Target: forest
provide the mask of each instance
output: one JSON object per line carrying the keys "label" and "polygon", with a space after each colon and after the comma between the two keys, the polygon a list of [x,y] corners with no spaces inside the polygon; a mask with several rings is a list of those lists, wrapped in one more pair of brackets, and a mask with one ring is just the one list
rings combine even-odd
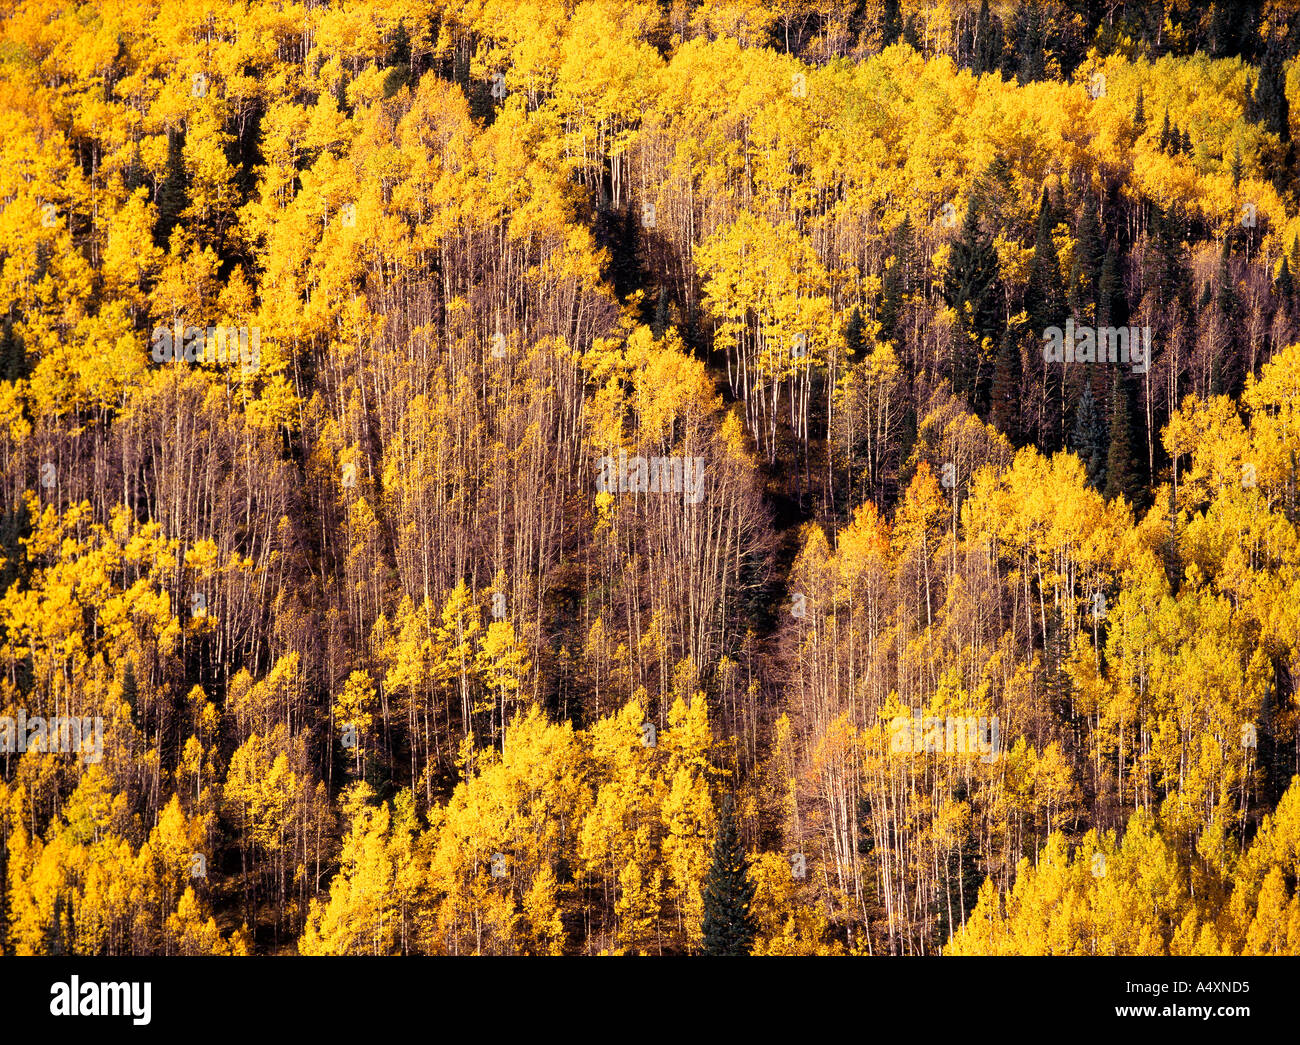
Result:
{"label": "forest", "polygon": [[0,955],[1295,955],[1300,953],[1300,11],[1297,3],[1073,0],[0,0]]}

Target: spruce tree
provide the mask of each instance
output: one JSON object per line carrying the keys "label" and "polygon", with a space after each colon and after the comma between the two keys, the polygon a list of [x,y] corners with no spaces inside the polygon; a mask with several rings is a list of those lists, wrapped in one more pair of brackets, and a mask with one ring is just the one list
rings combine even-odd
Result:
{"label": "spruce tree", "polygon": [[972,69],[978,76],[995,71],[998,67],[1001,48],[1000,28],[991,17],[988,0],[983,0],[977,18],[972,57]]}
{"label": "spruce tree", "polygon": [[158,190],[157,204],[159,214],[157,234],[158,245],[165,248],[168,244],[171,233],[179,222],[181,215],[188,205],[187,180],[184,161],[184,135],[178,131],[169,131],[166,172]]}
{"label": "spruce tree", "polygon": [[953,244],[944,280],[943,292],[946,301],[957,313],[960,326],[965,336],[957,348],[953,366],[953,391],[966,394],[973,404],[979,392],[980,347],[984,339],[997,336],[1000,316],[1001,300],[998,257],[992,239],[980,227],[976,193],[972,193],[960,236]]}
{"label": "spruce tree", "polygon": [[1094,300],[1099,278],[1100,269],[1104,259],[1105,249],[1102,238],[1097,200],[1090,194],[1085,197],[1083,209],[1076,228],[1076,255],[1079,259],[1081,267],[1081,274],[1086,282],[1086,294],[1088,302]]}
{"label": "spruce tree", "polygon": [[16,381],[27,375],[25,348],[21,341],[14,332],[12,320],[6,318],[0,328],[0,380]]}
{"label": "spruce tree", "polygon": [[122,686],[122,699],[129,707],[133,716],[135,715],[138,703],[138,686],[133,661],[128,658],[125,669]]}
{"label": "spruce tree", "polygon": [[1103,488],[1106,471],[1107,446],[1105,422],[1089,383],[1084,384],[1075,412],[1075,419],[1070,438],[1070,447],[1081,459],[1085,467],[1088,484],[1093,488],[1099,490]]}
{"label": "spruce tree", "polygon": [[1112,317],[1115,313],[1115,300],[1120,288],[1117,251],[1114,239],[1108,245],[1098,278],[1097,295],[1097,324],[1099,328],[1111,326]]}
{"label": "spruce tree", "polygon": [[1190,308],[1193,285],[1189,275],[1188,251],[1182,240],[1181,222],[1171,209],[1165,210],[1157,206],[1151,222],[1156,257],[1155,272],[1155,283],[1160,308],[1164,310],[1174,306],[1181,307],[1185,311]]}
{"label": "spruce tree", "polygon": [[1260,67],[1259,78],[1254,97],[1254,108],[1258,120],[1268,132],[1276,135],[1283,144],[1290,142],[1289,115],[1289,106],[1285,88],[1286,76],[1280,51],[1272,46]]}
{"label": "spruce tree", "polygon": [[387,65],[389,69],[384,81],[384,97],[390,97],[403,87],[413,85],[414,81],[411,65],[410,37],[404,22],[399,22],[394,34]]}
{"label": "spruce tree", "polygon": [[1144,95],[1141,87],[1139,86],[1136,97],[1133,120],[1135,128],[1139,131],[1144,130],[1145,122]]}
{"label": "spruce tree", "polygon": [[1018,78],[1021,84],[1025,84],[1045,79],[1045,37],[1042,11],[1034,5],[1027,4],[1020,7],[1019,44],[1018,52],[1019,58]]}
{"label": "spruce tree", "polygon": [[1293,278],[1288,264],[1288,260],[1284,255],[1275,286],[1275,293],[1282,301],[1284,305],[1289,305],[1294,292]]}
{"label": "spruce tree", "polygon": [[846,325],[844,334],[848,354],[856,360],[862,358],[866,348],[865,325],[859,306],[854,306]]}
{"label": "spruce tree", "polygon": [[994,366],[989,417],[990,422],[1013,443],[1019,440],[1019,405],[1021,378],[1021,361],[1015,337],[1009,327],[1001,338]]}
{"label": "spruce tree", "polygon": [[1030,267],[1025,300],[1031,330],[1040,338],[1047,327],[1063,323],[1066,303],[1058,256],[1052,234],[1054,211],[1045,188],[1041,200],[1034,254]]}
{"label": "spruce tree", "polygon": [[667,290],[661,286],[656,294],[656,306],[654,318],[652,325],[652,334],[657,339],[662,338],[671,323],[671,314]]}
{"label": "spruce tree", "polygon": [[1218,285],[1217,300],[1217,308],[1224,317],[1230,321],[1238,315],[1239,309],[1230,263],[1229,239],[1225,237],[1223,244],[1220,261],[1216,277]]}
{"label": "spruce tree", "polygon": [[748,956],[753,945],[755,930],[751,909],[754,894],[753,887],[747,876],[747,862],[734,819],[731,800],[729,796],[723,805],[711,865],[703,887],[704,916],[703,920],[704,954],[712,956]]}
{"label": "spruce tree", "polygon": [[996,328],[998,301],[997,287],[999,272],[997,255],[991,239],[980,227],[976,198],[972,194],[959,238],[954,242],[943,282],[943,291],[946,302],[957,311],[964,326],[976,336],[988,335]]}
{"label": "spruce tree", "polygon": [[1108,501],[1122,495],[1132,504],[1138,504],[1144,488],[1139,464],[1135,430],[1132,417],[1132,406],[1128,383],[1121,378],[1117,369],[1112,382],[1110,420],[1110,436],[1106,467],[1106,481],[1103,495]]}
{"label": "spruce tree", "polygon": [[910,15],[905,22],[901,41],[919,53],[923,52],[920,34],[918,15]]}
{"label": "spruce tree", "polygon": [[903,25],[899,0],[885,0],[882,18],[882,46],[887,47],[898,42],[903,32]]}
{"label": "spruce tree", "polygon": [[146,185],[146,174],[137,145],[133,147],[129,161],[123,172],[123,182],[125,190],[129,194]]}
{"label": "spruce tree", "polygon": [[913,235],[910,219],[906,216],[894,234],[893,259],[884,272],[878,316],[881,326],[881,337],[897,345],[897,327],[912,265]]}

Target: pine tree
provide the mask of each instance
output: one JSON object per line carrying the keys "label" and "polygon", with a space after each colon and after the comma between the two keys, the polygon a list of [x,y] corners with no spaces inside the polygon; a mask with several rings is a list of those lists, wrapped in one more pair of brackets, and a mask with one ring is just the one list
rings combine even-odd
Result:
{"label": "pine tree", "polygon": [[1275,294],[1288,306],[1294,293],[1293,277],[1287,259],[1284,255],[1275,286]]}
{"label": "pine tree", "polygon": [[1167,210],[1156,206],[1151,223],[1156,255],[1155,274],[1155,284],[1161,308],[1166,309],[1176,305],[1185,311],[1190,307],[1193,284],[1189,276],[1188,251],[1182,240],[1181,224],[1171,208]]}
{"label": "pine tree", "polygon": [[910,219],[905,216],[895,233],[893,241],[893,257],[884,274],[878,316],[881,326],[881,337],[898,345],[898,321],[902,311],[904,295],[908,287],[909,276],[912,266],[913,242],[914,237]]}
{"label": "pine tree", "polygon": [[145,186],[147,173],[142,162],[138,145],[132,147],[130,159],[123,173],[123,182],[124,188],[128,194],[132,193],[137,189]]}
{"label": "pine tree", "polygon": [[1137,504],[1143,493],[1143,481],[1140,472],[1138,450],[1132,415],[1131,397],[1127,384],[1116,371],[1112,384],[1110,418],[1110,438],[1106,466],[1106,481],[1103,495],[1108,501],[1122,495],[1132,504]]}
{"label": "pine tree", "polygon": [[160,246],[167,247],[171,233],[178,223],[188,204],[187,178],[184,161],[184,135],[178,131],[168,131],[168,151],[165,175],[158,188],[157,201],[159,215],[157,241]]}
{"label": "pine tree", "polygon": [[1239,305],[1236,294],[1230,264],[1230,240],[1225,236],[1223,244],[1219,266],[1216,275],[1216,280],[1218,285],[1217,302],[1218,309],[1223,316],[1231,322],[1239,313]]}
{"label": "pine tree", "polygon": [[844,336],[849,356],[855,359],[860,359],[865,351],[866,343],[864,328],[865,324],[859,307],[855,305],[846,324]]}
{"label": "pine tree", "polygon": [[903,24],[899,0],[885,0],[882,18],[882,46],[887,47],[898,42],[903,32]]}
{"label": "pine tree", "polygon": [[1081,459],[1085,467],[1089,485],[1099,490],[1103,487],[1106,470],[1107,447],[1105,421],[1093,395],[1090,383],[1085,383],[1076,407],[1075,419],[1070,438],[1070,447]]}
{"label": "pine tree", "polygon": [[1063,323],[1066,303],[1058,256],[1052,236],[1053,220],[1052,206],[1048,192],[1045,188],[1041,200],[1034,254],[1030,267],[1028,283],[1025,296],[1025,308],[1029,318],[1030,329],[1040,337],[1046,328]]}
{"label": "pine tree", "polygon": [[1122,322],[1127,319],[1127,310],[1122,301],[1118,300],[1122,292],[1116,243],[1112,238],[1108,245],[1098,278],[1097,297],[1097,327],[1111,326],[1113,318],[1123,315]]}
{"label": "pine tree", "polygon": [[984,336],[993,332],[996,326],[998,305],[997,287],[999,272],[997,255],[991,239],[981,228],[975,194],[969,202],[960,236],[953,244],[948,266],[944,276],[944,296],[948,304],[956,310],[964,326],[976,336]]}
{"label": "pine tree", "polygon": [[661,286],[658,290],[656,297],[656,305],[654,319],[652,325],[652,333],[656,339],[662,338],[671,323],[671,313],[667,289]]}
{"label": "pine tree", "polygon": [[973,70],[978,76],[997,70],[1000,51],[1000,29],[991,17],[988,0],[983,0],[978,14],[973,46],[972,63]]}
{"label": "pine tree", "polygon": [[137,713],[138,705],[138,685],[133,660],[128,658],[124,672],[122,686],[122,700],[130,709],[133,716]]}
{"label": "pine tree", "polygon": [[907,17],[905,22],[902,37],[902,41],[919,53],[922,49],[918,20],[918,16],[913,14]]}
{"label": "pine tree", "polygon": [[1000,316],[1001,299],[998,258],[992,240],[981,228],[977,206],[977,194],[972,192],[960,237],[953,243],[949,263],[944,275],[944,298],[957,313],[959,323],[965,335],[964,344],[957,348],[953,362],[953,390],[965,393],[973,404],[979,393],[980,352],[983,340],[997,336]]}
{"label": "pine tree", "polygon": [[711,956],[748,956],[754,940],[755,926],[751,910],[754,895],[753,886],[747,875],[747,861],[738,834],[731,801],[729,796],[723,803],[710,867],[703,889],[704,911],[703,923],[704,953]]}
{"label": "pine tree", "polygon": [[1259,78],[1254,97],[1254,111],[1257,119],[1267,131],[1278,136],[1282,143],[1290,142],[1289,115],[1289,106],[1286,94],[1286,76],[1279,48],[1271,47],[1260,67]]}
{"label": "pine tree", "polygon": [[16,381],[25,376],[27,372],[24,346],[21,341],[14,332],[12,320],[6,318],[0,328],[0,380]]}
{"label": "pine tree", "polygon": [[1145,115],[1144,98],[1143,89],[1139,86],[1136,97],[1133,121],[1135,127],[1139,132],[1144,129],[1146,120]]}
{"label": "pine tree", "polygon": [[399,22],[394,34],[387,65],[390,70],[385,79],[384,86],[385,97],[390,97],[403,87],[412,85],[414,81],[411,65],[411,55],[409,34],[403,22]]}
{"label": "pine tree", "polygon": [[1085,199],[1083,208],[1076,230],[1076,255],[1081,261],[1081,273],[1086,282],[1088,300],[1093,300],[1097,289],[1100,269],[1104,259],[1105,251],[1102,238],[1097,200],[1089,193]]}
{"label": "pine tree", "polygon": [[1015,444],[1019,436],[1019,403],[1021,380],[1021,359],[1012,330],[1008,327],[1000,340],[993,375],[989,418],[992,424]]}
{"label": "pine tree", "polygon": [[1020,7],[1018,32],[1019,42],[1018,54],[1019,58],[1018,79],[1023,84],[1041,80],[1045,77],[1045,36],[1043,22],[1043,12],[1034,5],[1027,4]]}

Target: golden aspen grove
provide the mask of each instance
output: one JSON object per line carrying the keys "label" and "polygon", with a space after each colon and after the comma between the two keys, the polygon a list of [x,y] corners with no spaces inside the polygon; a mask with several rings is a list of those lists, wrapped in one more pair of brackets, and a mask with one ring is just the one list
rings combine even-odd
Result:
{"label": "golden aspen grove", "polygon": [[7,955],[1300,955],[1300,6],[1287,0],[1217,3],[1063,0],[0,0],[0,953]]}

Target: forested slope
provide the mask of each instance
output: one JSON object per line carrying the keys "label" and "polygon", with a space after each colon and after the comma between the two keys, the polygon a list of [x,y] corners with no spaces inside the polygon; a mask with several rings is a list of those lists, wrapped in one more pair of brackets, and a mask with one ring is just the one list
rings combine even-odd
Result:
{"label": "forested slope", "polygon": [[[0,3],[0,713],[16,725],[0,735],[0,950],[7,953],[695,953],[717,951],[725,914],[750,890],[753,953],[1300,953],[1300,559],[1299,34],[1293,5],[853,2],[207,2]],[[18,739],[18,723],[64,716],[103,726],[79,751]],[[720,869],[743,848],[748,887]],[[1125,355],[1096,362],[1121,328]]]}

